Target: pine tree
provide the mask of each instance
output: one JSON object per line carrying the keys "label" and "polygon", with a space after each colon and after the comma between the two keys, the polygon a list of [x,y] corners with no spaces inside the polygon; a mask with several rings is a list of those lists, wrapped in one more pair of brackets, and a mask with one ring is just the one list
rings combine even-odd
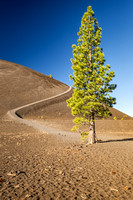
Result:
{"label": "pine tree", "polygon": [[73,94],[71,98],[67,100],[68,107],[70,107],[72,112],[72,116],[76,116],[73,121],[77,124],[73,128],[73,130],[77,130],[82,125],[88,125],[89,135],[89,139],[87,143],[92,144],[96,142],[95,124],[95,117],[109,117],[111,114],[108,107],[112,107],[115,102],[117,100],[109,95],[116,87],[116,85],[110,83],[115,75],[113,71],[110,71],[110,65],[104,66],[105,60],[103,51],[101,47],[100,48],[102,30],[99,26],[97,20],[94,16],[94,13],[90,5],[83,16],[80,29],[78,33],[79,38],[77,39],[78,45],[72,45],[73,51],[73,57],[71,60],[72,64],[72,68],[74,71],[73,75],[70,76],[74,83],[74,90]]}

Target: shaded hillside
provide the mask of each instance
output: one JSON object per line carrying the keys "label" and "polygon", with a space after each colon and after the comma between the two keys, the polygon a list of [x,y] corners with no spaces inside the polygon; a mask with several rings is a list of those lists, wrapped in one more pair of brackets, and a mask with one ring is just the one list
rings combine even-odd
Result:
{"label": "shaded hillside", "polygon": [[[39,120],[46,125],[49,126],[62,130],[70,131],[74,124],[73,123],[73,118],[74,118],[71,114],[71,109],[67,107],[66,99],[70,97],[72,93],[68,93],[68,94],[53,101],[53,100],[48,102],[37,106],[39,107],[34,109],[32,107],[27,109],[23,109],[19,111],[19,114],[25,118]],[[129,133],[127,134],[133,133],[133,122],[132,118],[117,110],[113,108],[111,108],[112,116],[109,118],[105,120],[97,119],[96,122],[96,132],[99,133],[106,133],[110,132],[119,133],[119,132],[124,133]],[[116,116],[117,120],[112,119]],[[87,132],[88,130],[88,126],[86,130]],[[123,119],[123,120],[120,119],[124,118]]]}
{"label": "shaded hillside", "polygon": [[54,79],[35,71],[26,67],[11,62],[0,60],[0,116],[2,116],[10,109],[11,109],[39,100],[59,94],[68,89],[68,86]]}
{"label": "shaded hillside", "polygon": [[[74,118],[71,114],[71,109],[67,107],[66,99],[67,100],[72,95],[72,91],[68,92],[70,93],[65,94],[65,96],[58,97],[57,99],[53,99],[47,102],[48,103],[44,102],[38,105],[37,105],[20,110],[19,110],[18,114],[22,116],[25,118],[38,120],[43,124],[53,127],[59,130],[63,130],[70,131],[74,124],[73,123],[73,118]],[[131,117],[113,108],[110,108],[111,112],[112,112],[112,116],[107,119],[101,120],[100,118],[96,120],[96,132],[99,133],[109,133],[107,132],[114,133],[120,133],[127,134],[125,133],[132,134],[133,132],[133,121]],[[88,131],[88,127],[86,127],[85,130]],[[113,120],[115,116],[116,120]]]}
{"label": "shaded hillside", "polygon": [[[69,120],[67,119],[73,120],[74,117],[71,114],[71,109],[67,107],[67,105],[66,100],[70,98],[72,95],[72,91],[70,91],[67,95],[63,96],[62,96],[55,101],[53,100],[51,101],[47,104],[46,105],[44,101],[44,104],[38,105],[38,109],[24,109],[22,113],[21,111],[22,116],[23,114],[27,117],[39,118],[39,116],[45,119],[56,119],[54,118],[61,120],[59,119]],[[118,110],[114,108],[110,108],[110,110],[112,114],[107,120],[114,120],[115,117],[118,120],[132,120],[133,118]],[[97,118],[97,120],[101,120],[101,118]]]}

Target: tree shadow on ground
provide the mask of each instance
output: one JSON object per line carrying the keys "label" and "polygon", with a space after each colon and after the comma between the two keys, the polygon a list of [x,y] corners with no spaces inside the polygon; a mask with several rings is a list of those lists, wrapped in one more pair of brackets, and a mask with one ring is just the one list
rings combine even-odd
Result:
{"label": "tree shadow on ground", "polygon": [[133,141],[133,138],[125,138],[121,139],[116,139],[101,141],[103,140],[96,141],[99,143],[103,143],[116,142],[122,142],[129,141]]}

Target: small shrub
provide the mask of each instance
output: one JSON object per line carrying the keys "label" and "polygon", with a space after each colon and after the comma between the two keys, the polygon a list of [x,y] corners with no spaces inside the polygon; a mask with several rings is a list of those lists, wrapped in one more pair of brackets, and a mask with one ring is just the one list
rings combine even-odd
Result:
{"label": "small shrub", "polygon": [[81,142],[82,142],[86,139],[87,139],[89,133],[87,132],[82,132],[81,135]]}
{"label": "small shrub", "polygon": [[53,76],[51,74],[47,77],[53,78]]}
{"label": "small shrub", "polygon": [[117,120],[117,117],[112,118],[115,120]]}

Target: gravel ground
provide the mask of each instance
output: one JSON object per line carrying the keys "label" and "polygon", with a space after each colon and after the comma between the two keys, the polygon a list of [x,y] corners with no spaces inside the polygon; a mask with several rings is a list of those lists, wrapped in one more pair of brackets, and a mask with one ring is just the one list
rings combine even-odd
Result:
{"label": "gravel ground", "polygon": [[[0,124],[1,131],[0,140],[0,158],[1,162],[0,173],[0,199],[5,200],[9,199],[14,200],[22,200],[31,199],[36,200],[77,199],[90,199],[94,200],[103,199],[115,200],[113,199],[128,200],[132,200],[133,198],[133,153],[133,138],[124,139],[119,137],[113,139],[113,136],[108,135],[108,139],[111,138],[111,140],[94,145],[86,146],[85,144],[81,144],[80,139],[72,140],[67,133],[65,134],[56,130],[54,134],[43,133],[26,126],[11,122],[4,122]],[[6,123],[6,131],[4,128]]]}

